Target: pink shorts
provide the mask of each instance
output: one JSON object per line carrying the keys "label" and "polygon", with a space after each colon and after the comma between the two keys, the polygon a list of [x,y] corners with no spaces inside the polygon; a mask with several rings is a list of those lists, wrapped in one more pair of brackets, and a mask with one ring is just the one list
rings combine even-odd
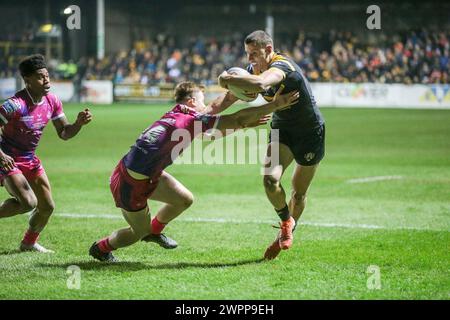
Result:
{"label": "pink shorts", "polygon": [[14,157],[15,165],[13,169],[9,171],[3,170],[5,169],[0,168],[0,183],[3,187],[3,180],[7,177],[16,174],[23,174],[28,181],[32,181],[42,175],[45,171],[43,167],[39,158],[35,154],[30,160],[29,157]]}
{"label": "pink shorts", "polygon": [[110,178],[110,187],[116,206],[130,212],[143,210],[147,205],[147,201],[157,187],[158,185],[161,172],[155,175],[152,179],[138,180],[135,179],[129,175],[123,161],[121,160],[114,170]]}

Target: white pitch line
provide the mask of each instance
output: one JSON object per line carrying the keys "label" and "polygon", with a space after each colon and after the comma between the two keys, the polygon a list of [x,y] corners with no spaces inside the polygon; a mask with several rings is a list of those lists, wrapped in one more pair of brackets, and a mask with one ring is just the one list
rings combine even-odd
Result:
{"label": "white pitch line", "polygon": [[[443,231],[450,232],[449,230],[436,229],[413,227],[392,227],[376,225],[362,224],[331,223],[311,222],[305,221],[307,222],[301,222],[300,225],[307,225],[320,227],[335,228],[365,229],[380,230],[405,230],[428,231]],[[214,218],[178,218],[177,221],[192,222],[226,223],[247,224],[274,224],[274,220],[242,220],[236,219]],[[66,213],[59,213],[54,216],[69,218],[82,219],[102,219],[121,220],[124,218],[119,214],[115,215],[109,214],[88,214]]]}
{"label": "white pitch line", "polygon": [[393,176],[375,176],[371,177],[359,178],[352,179],[345,181],[348,183],[367,183],[379,181],[392,180],[399,180],[404,178],[401,176],[395,175]]}

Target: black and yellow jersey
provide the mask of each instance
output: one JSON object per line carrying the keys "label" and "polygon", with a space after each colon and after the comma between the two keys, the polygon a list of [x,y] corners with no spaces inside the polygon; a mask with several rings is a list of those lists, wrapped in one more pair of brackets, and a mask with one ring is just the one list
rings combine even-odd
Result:
{"label": "black and yellow jersey", "polygon": [[[324,123],[324,119],[316,104],[308,81],[305,77],[300,67],[288,57],[278,53],[276,53],[269,64],[269,68],[276,68],[280,70],[285,74],[285,78],[280,84],[276,85],[261,93],[266,101],[271,101],[281,85],[285,87],[282,93],[286,93],[298,90],[300,94],[299,102],[285,109],[274,112],[272,119],[272,128],[296,128],[300,131],[313,129],[318,127]],[[257,74],[253,72],[253,65],[248,65],[247,70],[252,74]]]}

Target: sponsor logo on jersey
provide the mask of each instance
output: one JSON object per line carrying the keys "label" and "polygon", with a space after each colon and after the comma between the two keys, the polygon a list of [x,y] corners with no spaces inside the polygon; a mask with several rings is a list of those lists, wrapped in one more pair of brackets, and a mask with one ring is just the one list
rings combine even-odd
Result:
{"label": "sponsor logo on jersey", "polygon": [[4,111],[8,114],[14,113],[16,111],[20,109],[20,105],[18,102],[11,99],[7,99],[9,100],[6,100],[2,107]]}
{"label": "sponsor logo on jersey", "polygon": [[143,133],[145,134],[142,135],[142,139],[151,144],[155,143],[159,138],[166,130],[166,129],[164,126],[160,125],[158,125]]}
{"label": "sponsor logo on jersey", "polygon": [[314,159],[315,155],[316,154],[311,152],[304,155],[305,160],[309,162],[310,161],[313,159]]}
{"label": "sponsor logo on jersey", "polygon": [[176,120],[172,118],[168,118],[166,119],[167,118],[159,120],[159,122],[168,123],[170,125],[174,125],[176,122]]}

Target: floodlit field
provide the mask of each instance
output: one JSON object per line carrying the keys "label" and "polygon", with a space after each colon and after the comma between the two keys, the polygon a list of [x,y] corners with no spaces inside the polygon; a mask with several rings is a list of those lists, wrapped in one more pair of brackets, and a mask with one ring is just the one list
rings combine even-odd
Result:
{"label": "floodlit field", "polygon": [[[92,259],[87,252],[92,242],[127,224],[113,203],[108,184],[109,175],[118,161],[143,129],[163,114],[170,106],[112,105],[91,107],[95,119],[75,139],[65,142],[58,139],[52,125],[48,125],[38,151],[52,184],[57,209],[39,242],[57,252],[52,255],[18,252],[17,248],[27,224],[27,215],[0,220],[0,299],[450,299],[450,111],[423,110],[353,109],[322,109],[327,123],[327,153],[310,191],[308,206],[301,220],[302,224],[296,231],[293,248],[280,254],[278,259],[268,262],[261,260],[266,247],[274,238],[277,231],[270,226],[278,221],[264,193],[259,165],[174,165],[167,169],[194,193],[196,203],[168,226],[164,232],[178,241],[179,247],[173,251],[163,249],[154,244],[140,243],[115,253],[121,262],[113,265],[103,264]],[[81,289],[69,289],[67,268],[73,264],[81,269]],[[65,112],[72,122],[81,105],[65,105]],[[288,191],[292,166],[283,180]],[[7,192],[1,187],[0,200],[7,199]],[[160,204],[149,202],[153,213]]]}

